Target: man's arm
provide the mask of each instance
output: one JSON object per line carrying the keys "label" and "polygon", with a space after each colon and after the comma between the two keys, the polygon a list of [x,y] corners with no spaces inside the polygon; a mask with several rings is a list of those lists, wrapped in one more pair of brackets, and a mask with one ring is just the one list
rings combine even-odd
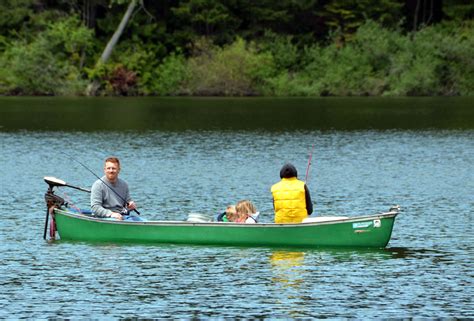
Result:
{"label": "man's arm", "polygon": [[126,208],[129,210],[134,210],[137,208],[136,204],[132,199],[130,195],[130,194],[128,185],[129,184],[122,180],[121,181],[124,187],[125,191]]}

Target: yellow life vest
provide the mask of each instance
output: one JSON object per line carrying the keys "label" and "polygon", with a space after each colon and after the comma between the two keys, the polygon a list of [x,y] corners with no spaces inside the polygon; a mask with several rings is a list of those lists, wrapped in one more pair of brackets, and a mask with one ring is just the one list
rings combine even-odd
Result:
{"label": "yellow life vest", "polygon": [[305,194],[304,182],[299,180],[295,177],[290,178],[282,178],[282,180],[271,187],[271,191],[273,196],[275,212],[275,223],[301,223],[303,219],[307,217],[306,201]]}

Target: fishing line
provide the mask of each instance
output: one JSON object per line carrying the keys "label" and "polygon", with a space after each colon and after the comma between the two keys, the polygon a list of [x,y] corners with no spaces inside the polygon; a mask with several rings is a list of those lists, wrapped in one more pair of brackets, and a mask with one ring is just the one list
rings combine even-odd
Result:
{"label": "fishing line", "polygon": [[82,210],[74,204],[69,196],[66,192],[62,192],[64,197],[65,201],[67,201],[68,205],[72,208],[80,213],[82,213]]}

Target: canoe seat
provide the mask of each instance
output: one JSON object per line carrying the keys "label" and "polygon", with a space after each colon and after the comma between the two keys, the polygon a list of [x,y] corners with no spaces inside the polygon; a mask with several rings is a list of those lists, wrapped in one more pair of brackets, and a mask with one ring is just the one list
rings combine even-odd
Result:
{"label": "canoe seat", "polygon": [[336,221],[338,220],[347,219],[350,217],[342,216],[319,216],[317,217],[310,217],[306,218],[301,222],[303,223],[322,222]]}
{"label": "canoe seat", "polygon": [[197,223],[202,222],[209,222],[213,221],[213,220],[212,216],[206,214],[198,213],[190,213],[188,216],[187,221],[189,222],[193,222]]}
{"label": "canoe seat", "polygon": [[69,211],[74,213],[78,213],[88,215],[92,215],[92,211],[87,209],[72,208],[68,208]]}

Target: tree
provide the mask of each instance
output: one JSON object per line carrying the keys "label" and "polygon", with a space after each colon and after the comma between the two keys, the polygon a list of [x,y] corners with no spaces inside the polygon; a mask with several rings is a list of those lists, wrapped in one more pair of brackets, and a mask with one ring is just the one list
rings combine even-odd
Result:
{"label": "tree", "polygon": [[328,1],[322,9],[319,15],[323,18],[331,33],[335,42],[342,46],[346,41],[351,39],[359,27],[365,23],[369,19],[377,22],[386,27],[394,27],[401,19],[402,10],[401,12],[402,5],[396,0],[349,0],[345,1]]}
{"label": "tree", "polygon": [[34,0],[2,0],[0,3],[0,36],[3,35],[5,36],[13,30],[19,30],[24,22],[30,18],[33,14],[33,8]]}
{"label": "tree", "polygon": [[77,14],[46,23],[45,30],[34,35],[31,40],[20,39],[11,42],[6,49],[0,56],[0,91],[28,95],[75,95],[83,91],[85,84],[81,72],[80,55],[84,48],[90,47],[93,39],[92,31],[83,26]]}
{"label": "tree", "polygon": [[407,29],[411,29],[413,32],[417,31],[420,27],[432,24],[441,21],[443,15],[442,10],[443,5],[442,1],[424,0],[406,0],[405,7],[407,18]]}
{"label": "tree", "polygon": [[[105,48],[96,65],[96,67],[100,67],[100,65],[105,64],[109,59],[112,52],[124,30],[131,17],[134,10],[137,4],[137,0],[131,0],[123,17],[121,21],[116,30],[111,38],[108,42]],[[99,87],[99,83],[97,79],[94,79],[92,83],[88,86],[87,91],[87,95],[92,96],[96,95],[97,91]]]}

